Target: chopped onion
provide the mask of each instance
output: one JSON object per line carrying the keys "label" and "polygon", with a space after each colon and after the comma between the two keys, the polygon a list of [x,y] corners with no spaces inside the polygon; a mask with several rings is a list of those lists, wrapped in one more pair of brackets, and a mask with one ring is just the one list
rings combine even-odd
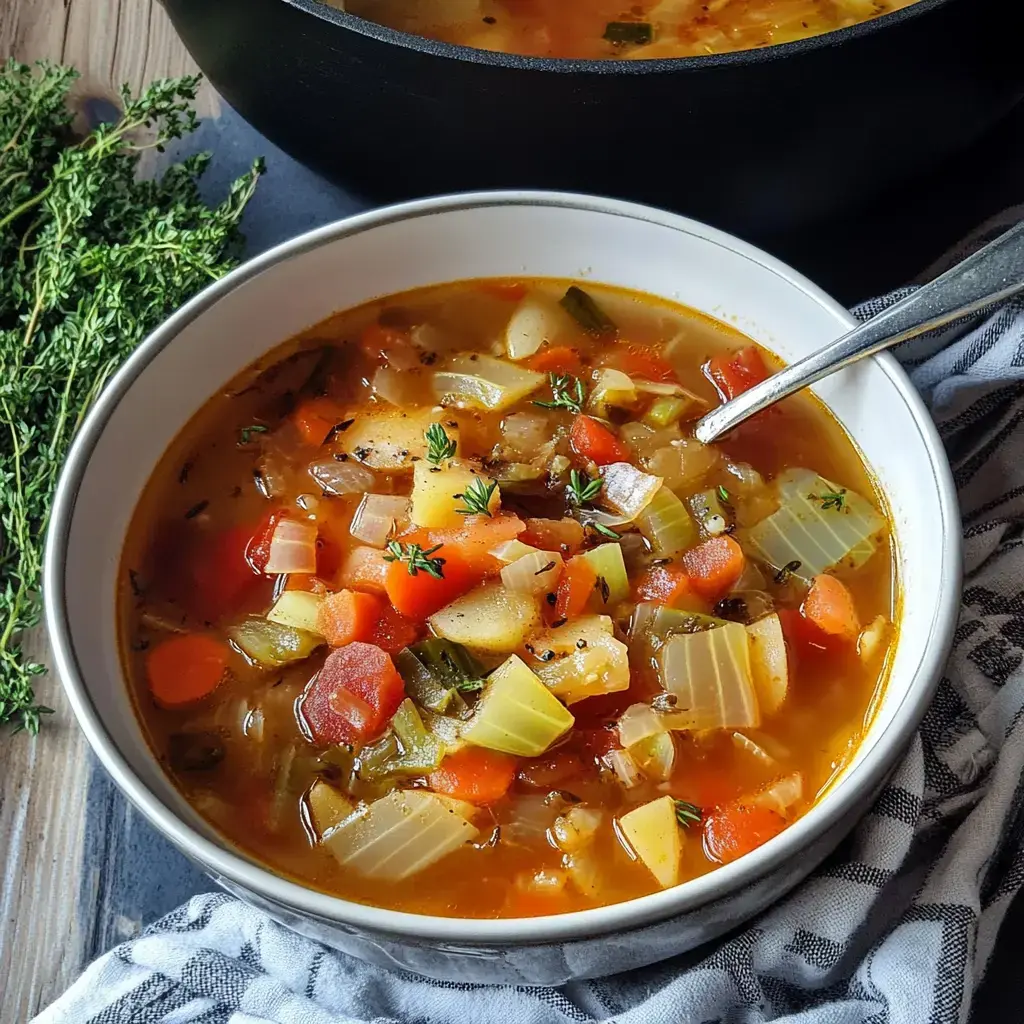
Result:
{"label": "chopped onion", "polygon": [[698,486],[717,465],[720,459],[718,452],[713,448],[693,439],[684,438],[671,443],[652,452],[646,463],[649,470],[662,476],[667,486],[674,490],[688,490]]}
{"label": "chopped onion", "polygon": [[550,829],[550,837],[556,847],[565,853],[574,853],[586,846],[592,841],[603,819],[603,813],[599,810],[576,804],[554,821]]}
{"label": "chopped onion", "polygon": [[350,528],[350,534],[357,539],[376,548],[384,548],[390,535],[403,527],[409,515],[409,499],[405,496],[373,494],[365,494],[353,518]]}
{"label": "chopped onion", "polygon": [[316,552],[317,528],[316,524],[307,520],[283,517],[277,521],[272,535],[267,563],[263,571],[270,575],[298,573],[307,574],[316,573]]}
{"label": "chopped onion", "polygon": [[504,444],[513,450],[516,455],[528,460],[537,456],[542,445],[550,441],[553,427],[550,417],[541,412],[516,412],[504,418],[500,427]]}
{"label": "chopped onion", "polygon": [[370,491],[376,485],[376,478],[372,471],[354,461],[338,461],[331,457],[313,462],[309,466],[309,473],[325,492],[332,495],[342,495]]}
{"label": "chopped onion", "polygon": [[701,731],[722,728],[740,728],[760,725],[760,713],[752,676],[748,636],[745,627],[735,623],[727,624],[698,633],[676,635],[668,638],[658,652],[658,663],[663,686],[678,696],[678,711],[673,713],[685,719],[688,730]]}
{"label": "chopped onion", "polygon": [[624,517],[628,521],[636,520],[652,500],[663,484],[660,478],[643,472],[627,462],[619,462],[604,466],[602,470],[603,485],[600,499],[614,512]]}
{"label": "chopped onion", "polygon": [[637,527],[650,543],[654,552],[659,556],[672,557],[694,545],[698,538],[698,529],[685,505],[671,489],[663,484],[635,522]]}
{"label": "chopped onion", "polygon": [[620,437],[628,443],[638,458],[642,460],[647,460],[659,449],[681,438],[679,427],[673,426],[657,429],[638,422],[627,422],[619,428]]}
{"label": "chopped onion", "polygon": [[887,648],[890,634],[890,624],[884,616],[878,615],[861,631],[857,643],[857,653],[862,661],[872,661],[878,653]]}
{"label": "chopped onion", "polygon": [[441,404],[447,406],[478,408],[494,411],[503,411],[541,387],[547,379],[544,375],[530,371],[511,363],[485,355],[460,354],[453,357],[446,368],[434,375],[434,392]]}
{"label": "chopped onion", "polygon": [[510,359],[518,360],[534,355],[544,342],[552,342],[570,327],[565,313],[559,305],[547,296],[540,294],[527,294],[512,313],[505,330],[505,348]]}
{"label": "chopped onion", "polygon": [[630,748],[652,737],[674,729],[682,730],[688,728],[688,718],[684,712],[657,712],[648,704],[638,703],[629,706],[621,715],[618,722],[619,739],[623,747]]}
{"label": "chopped onion", "polygon": [[772,810],[784,817],[789,817],[794,806],[803,799],[803,780],[801,772],[795,772],[780,778],[763,790],[744,802]]}
{"label": "chopped onion", "polygon": [[602,759],[607,766],[613,771],[621,783],[628,789],[636,787],[644,780],[639,767],[630,753],[622,749],[617,749],[609,752]]}
{"label": "chopped onion", "polygon": [[644,775],[653,781],[667,781],[670,777],[676,762],[676,744],[672,734],[667,731],[649,737],[629,748],[629,752]]}
{"label": "chopped onion", "polygon": [[548,831],[568,804],[557,790],[546,794],[531,794],[515,798],[510,820],[501,824],[503,838],[518,844],[532,845],[545,841]]}
{"label": "chopped onion", "polygon": [[506,565],[510,564],[527,555],[539,550],[516,539],[512,539],[501,543],[492,549],[488,553]]}
{"label": "chopped onion", "polygon": [[426,379],[419,373],[388,366],[377,369],[372,378],[371,385],[375,395],[400,408],[415,407],[433,403],[433,397],[426,385]]}
{"label": "chopped onion", "polygon": [[503,567],[501,571],[501,581],[507,589],[527,594],[539,594],[552,591],[557,585],[563,564],[561,556],[558,552],[537,550],[526,554]]}
{"label": "chopped onion", "polygon": [[637,390],[631,378],[621,371],[611,368],[606,368],[601,370],[594,384],[588,403],[588,411],[601,418],[607,418],[610,407],[627,408],[637,401]]}
{"label": "chopped onion", "polygon": [[776,760],[760,745],[752,739],[743,733],[738,731],[732,733],[732,740],[734,745],[739,749],[749,754],[765,765],[772,767],[777,764]]}
{"label": "chopped onion", "polygon": [[349,817],[325,835],[323,843],[337,859],[342,868],[368,877],[389,881],[398,881],[417,873],[478,836],[478,830],[446,803],[431,793],[418,790],[396,790]]}
{"label": "chopped onion", "polygon": [[531,872],[520,872],[515,876],[514,884],[517,889],[547,895],[556,894],[564,890],[568,882],[568,875],[564,870],[544,868]]}

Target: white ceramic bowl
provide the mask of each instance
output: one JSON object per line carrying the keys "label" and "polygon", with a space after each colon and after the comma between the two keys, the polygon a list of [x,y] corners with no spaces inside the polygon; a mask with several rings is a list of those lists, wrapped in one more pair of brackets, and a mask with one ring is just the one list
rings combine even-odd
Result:
{"label": "white ceramic bowl", "polygon": [[884,354],[821,382],[816,390],[849,430],[887,495],[893,512],[903,595],[899,641],[886,694],[856,757],[839,782],[801,820],[754,852],[697,880],[626,903],[555,917],[521,920],[461,920],[413,915],[346,902],[281,879],[231,846],[189,808],[163,773],[142,736],[123,681],[115,631],[115,580],[129,518],[153,467],[184,424],[223,383],[278,343],[334,312],[389,293],[463,278],[522,275],[584,278],[665,296],[728,322],[788,360],[804,355],[852,326],[849,313],[796,272],[747,244],[690,220],[634,204],[569,194],[506,192],[429,199],[374,211],[307,233],[252,260],[206,290],[151,334],[108,387],[78,435],[56,495],[45,565],[46,614],[59,672],[82,729],[117,784],[153,825],[226,887],[302,933],[379,964],[462,981],[549,984],[621,971],[693,949],[757,913],[804,877],[842,839],[885,782],[924,712],[948,651],[958,607],[960,564],[958,515],[949,467],[927,411],[893,359]]}

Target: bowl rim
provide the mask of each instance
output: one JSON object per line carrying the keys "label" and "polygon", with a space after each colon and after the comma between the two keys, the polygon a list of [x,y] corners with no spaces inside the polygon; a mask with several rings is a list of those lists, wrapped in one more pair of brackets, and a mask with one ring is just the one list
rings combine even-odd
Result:
{"label": "bowl rim", "polygon": [[906,6],[849,26],[785,43],[723,53],[682,57],[627,60],[539,57],[487,50],[445,42],[391,28],[331,6],[322,0],[282,0],[299,11],[321,21],[377,41],[435,57],[515,70],[606,75],[643,75],[768,63],[833,46],[843,46],[856,40],[916,19],[958,0],[915,0]]}
{"label": "bowl rim", "polygon": [[941,536],[941,577],[949,582],[937,597],[929,643],[888,725],[858,765],[847,776],[847,786],[835,788],[793,825],[754,852],[679,886],[617,904],[546,917],[499,919],[447,918],[390,910],[345,900],[305,886],[205,837],[180,818],[147,787],[118,749],[91,700],[74,651],[66,603],[64,564],[76,499],[94,449],[120,399],[150,363],[185,328],[234,289],[287,260],[336,241],[400,221],[498,206],[552,207],[644,221],[693,236],[752,260],[832,313],[840,325],[856,323],[847,310],[798,272],[753,246],[689,218],[631,202],[583,194],[529,190],[500,190],[433,197],[377,208],[305,232],[254,257],[202,291],[158,326],[118,370],[90,411],[72,445],[56,489],[44,556],[43,601],[54,664],[74,713],[92,749],[121,790],[153,827],[208,871],[287,909],[351,928],[408,940],[501,947],[535,945],[628,931],[692,911],[726,897],[759,880],[815,842],[858,807],[895,766],[926,710],[950,648],[959,609],[961,567],[959,515],[954,482],[936,427],[906,374],[888,352],[873,357],[910,411],[926,451],[934,479]]}

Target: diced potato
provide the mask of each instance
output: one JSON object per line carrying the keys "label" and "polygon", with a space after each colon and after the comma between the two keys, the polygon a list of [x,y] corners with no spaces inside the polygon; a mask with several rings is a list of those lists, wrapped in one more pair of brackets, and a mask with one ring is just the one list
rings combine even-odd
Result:
{"label": "diced potato", "polygon": [[337,452],[347,455],[372,469],[388,473],[407,471],[417,464],[413,459],[424,460],[427,452],[425,432],[434,422],[442,422],[449,438],[458,443],[458,426],[449,418],[431,408],[403,411],[391,409],[357,413],[351,426],[338,434],[335,444]]}
{"label": "diced potato", "polygon": [[551,694],[518,656],[513,655],[491,674],[468,727],[463,730],[462,737],[466,742],[515,755],[530,757],[539,756],[573,726],[574,719],[571,713]]}
{"label": "diced potato", "polygon": [[533,596],[507,591],[502,585],[488,584],[474,590],[437,612],[430,618],[429,623],[437,635],[481,652],[503,653],[520,648],[541,623],[539,602]]}
{"label": "diced potato", "polygon": [[628,689],[630,678],[627,646],[613,637],[613,621],[607,616],[589,616],[576,619],[561,627],[543,632],[531,640],[530,646],[539,662],[535,669],[538,676],[549,689],[568,704],[593,696]]}
{"label": "diced potato", "polygon": [[[493,481],[470,464],[454,462],[440,466],[434,466],[425,461],[415,463],[411,504],[411,520],[417,527],[430,528],[459,527],[466,517],[457,510],[467,508],[463,496],[469,487],[489,487]],[[500,489],[495,487],[488,503],[488,507],[492,514],[499,510],[501,502]]]}
{"label": "diced potato", "polygon": [[354,806],[341,792],[321,779],[317,779],[311,788],[307,797],[310,814],[313,826],[319,836],[338,824],[353,812]]}
{"label": "diced potato", "polygon": [[682,849],[682,836],[677,822],[675,804],[671,796],[666,795],[632,810],[618,820],[620,834],[625,839],[629,849],[651,872],[662,887],[666,889],[679,883],[680,861]]}
{"label": "diced potato", "polygon": [[319,595],[303,591],[284,591],[267,615],[268,620],[279,624],[319,635],[317,620],[321,599]]}
{"label": "diced potato", "polygon": [[763,714],[772,714],[784,701],[788,691],[788,663],[786,647],[779,616],[774,613],[746,626],[749,641],[751,673],[760,708]]}

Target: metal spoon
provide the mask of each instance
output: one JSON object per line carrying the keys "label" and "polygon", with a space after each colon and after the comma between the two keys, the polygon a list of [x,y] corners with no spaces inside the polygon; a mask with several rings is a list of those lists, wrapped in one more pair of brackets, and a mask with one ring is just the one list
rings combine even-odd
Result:
{"label": "metal spoon", "polygon": [[758,412],[830,374],[861,359],[1024,291],[1024,224],[1022,222],[913,293],[816,352],[790,365],[705,415],[696,424],[694,435],[702,443],[711,443]]}

